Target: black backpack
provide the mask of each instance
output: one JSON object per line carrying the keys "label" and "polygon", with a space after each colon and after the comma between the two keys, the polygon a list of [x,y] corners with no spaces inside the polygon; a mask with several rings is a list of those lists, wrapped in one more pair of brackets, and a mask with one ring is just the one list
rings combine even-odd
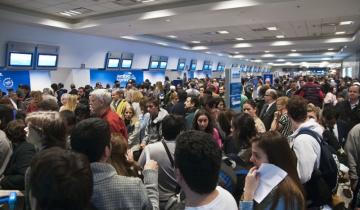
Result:
{"label": "black backpack", "polygon": [[307,199],[312,201],[313,205],[317,206],[321,206],[326,204],[330,204],[332,195],[336,189],[337,185],[338,173],[338,169],[337,164],[334,158],[335,151],[328,145],[326,141],[323,141],[323,137],[314,131],[310,129],[306,128],[302,128],[295,137],[302,134],[306,134],[311,136],[316,139],[320,146],[321,151],[320,156],[320,164],[319,169],[314,169],[310,180],[305,184],[305,188],[307,195]]}

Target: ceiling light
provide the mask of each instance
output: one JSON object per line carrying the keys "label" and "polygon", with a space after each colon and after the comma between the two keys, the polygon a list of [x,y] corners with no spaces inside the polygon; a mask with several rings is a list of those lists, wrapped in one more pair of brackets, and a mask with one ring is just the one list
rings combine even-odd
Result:
{"label": "ceiling light", "polygon": [[239,54],[239,52],[237,51],[235,51],[234,54]]}
{"label": "ceiling light", "polygon": [[259,59],[255,59],[257,60],[253,60],[253,62],[257,62],[258,63],[263,61]]}
{"label": "ceiling light", "polygon": [[291,52],[296,52],[298,50],[292,49]]}
{"label": "ceiling light", "polygon": [[285,38],[285,36],[283,35],[277,35],[276,38]]}
{"label": "ceiling light", "polygon": [[191,48],[187,46],[182,46],[181,49],[188,50],[192,49]]}
{"label": "ceiling light", "polygon": [[274,63],[270,63],[272,62],[266,64],[270,65],[274,65]]}
{"label": "ceiling light", "polygon": [[131,36],[122,36],[120,37],[124,39],[135,40],[139,40],[135,37]]}
{"label": "ceiling light", "polygon": [[164,10],[160,10],[148,12],[144,13],[139,19],[141,20],[145,20],[159,18],[173,16],[177,14],[171,10],[166,9]]}
{"label": "ceiling light", "polygon": [[325,43],[338,43],[347,42],[351,42],[355,39],[349,38],[332,38],[325,40],[324,44]]}
{"label": "ceiling light", "polygon": [[232,47],[235,48],[246,48],[251,47],[253,46],[249,43],[240,43],[236,44]]}
{"label": "ceiling light", "polygon": [[218,10],[231,9],[243,7],[248,7],[257,5],[261,4],[256,1],[252,0],[241,0],[243,1],[235,0],[230,0],[228,1],[224,1],[216,4],[211,10]]}
{"label": "ceiling light", "polygon": [[327,50],[331,51],[335,49],[334,48],[330,48]]}
{"label": "ceiling light", "polygon": [[275,61],[280,62],[285,62],[287,60],[283,59],[278,59]]}
{"label": "ceiling light", "polygon": [[344,31],[338,31],[340,32],[335,32],[335,35],[342,35],[347,33]]}
{"label": "ceiling light", "polygon": [[196,46],[191,48],[193,50],[205,50],[209,48],[205,46]]}
{"label": "ceiling light", "polygon": [[354,23],[354,21],[343,21],[338,24],[340,25],[349,25]]}
{"label": "ceiling light", "polygon": [[171,19],[167,19],[164,21],[168,22],[171,22]]}
{"label": "ceiling light", "polygon": [[249,59],[245,59],[245,61],[249,61]]}
{"label": "ceiling light", "polygon": [[156,0],[142,0],[141,3],[147,3],[154,2]]}
{"label": "ceiling light", "polygon": [[331,58],[324,58],[320,59],[326,61],[327,60],[331,60]]}
{"label": "ceiling light", "polygon": [[198,41],[191,41],[191,43],[196,44],[200,44],[202,42]]}
{"label": "ceiling light", "polygon": [[268,53],[271,52],[267,50],[263,52]]}
{"label": "ceiling light", "polygon": [[240,38],[235,38],[235,40],[240,41],[244,40],[244,38],[238,37]]}
{"label": "ceiling light", "polygon": [[294,57],[298,57],[302,55],[299,53],[290,53],[286,56]]}
{"label": "ceiling light", "polygon": [[67,16],[74,16],[78,15],[85,14],[93,12],[93,10],[87,8],[81,7],[77,7],[79,8],[76,8],[64,11],[58,12],[59,14]]}
{"label": "ceiling light", "polygon": [[169,44],[162,42],[156,42],[156,44],[163,45],[164,46],[168,46]]}
{"label": "ceiling light", "polygon": [[267,30],[272,31],[276,31],[277,29],[277,27],[273,26],[271,27],[267,27]]}
{"label": "ceiling light", "polygon": [[176,39],[178,37],[175,35],[168,35],[167,37],[169,38]]}
{"label": "ceiling light", "polygon": [[211,53],[210,51],[208,51],[204,53],[208,54],[212,54]]}
{"label": "ceiling light", "polygon": [[328,55],[329,56],[337,54],[334,52],[327,52],[322,55]]}
{"label": "ceiling light", "polygon": [[260,57],[263,57],[267,58],[270,57],[275,57],[275,55],[273,54],[265,54]]}
{"label": "ceiling light", "polygon": [[282,46],[293,45],[293,42],[287,41],[276,41],[272,43],[271,46]]}
{"label": "ceiling light", "polygon": [[224,55],[220,53],[216,54],[219,56],[223,56]]}
{"label": "ceiling light", "polygon": [[237,58],[244,58],[244,56],[242,55],[235,55],[232,57]]}
{"label": "ceiling light", "polygon": [[219,30],[221,31],[217,31],[216,33],[221,34],[229,34],[229,32],[225,30]]}

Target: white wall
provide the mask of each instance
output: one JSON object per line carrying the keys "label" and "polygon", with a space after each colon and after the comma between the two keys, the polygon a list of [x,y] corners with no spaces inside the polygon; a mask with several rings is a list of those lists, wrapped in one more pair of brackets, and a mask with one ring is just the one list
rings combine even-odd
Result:
{"label": "white wall", "polygon": [[359,78],[360,64],[360,58],[355,54],[343,60],[342,65],[342,71],[339,72],[341,72],[341,76],[350,76],[353,78]]}

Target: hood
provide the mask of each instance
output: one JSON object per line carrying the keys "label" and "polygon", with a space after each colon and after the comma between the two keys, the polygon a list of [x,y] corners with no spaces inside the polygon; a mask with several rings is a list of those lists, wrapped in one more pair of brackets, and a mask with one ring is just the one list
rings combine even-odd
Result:
{"label": "hood", "polygon": [[313,119],[310,119],[308,120],[299,126],[290,137],[295,137],[298,133],[301,128],[307,128],[312,130],[319,134],[321,136],[322,136],[324,129],[322,126]]}
{"label": "hood", "polygon": [[164,109],[162,108],[161,107],[157,117],[152,121],[152,122],[156,124],[157,123],[162,121],[164,117],[168,115],[168,112]]}

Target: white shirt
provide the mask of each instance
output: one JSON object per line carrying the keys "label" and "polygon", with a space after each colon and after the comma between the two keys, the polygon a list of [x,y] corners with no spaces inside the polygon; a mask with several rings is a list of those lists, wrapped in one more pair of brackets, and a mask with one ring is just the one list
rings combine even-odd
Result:
{"label": "white shirt", "polygon": [[209,203],[208,204],[196,207],[185,207],[185,210],[237,210],[238,208],[235,200],[231,194],[220,186],[217,186],[216,189],[219,193],[215,199]]}

